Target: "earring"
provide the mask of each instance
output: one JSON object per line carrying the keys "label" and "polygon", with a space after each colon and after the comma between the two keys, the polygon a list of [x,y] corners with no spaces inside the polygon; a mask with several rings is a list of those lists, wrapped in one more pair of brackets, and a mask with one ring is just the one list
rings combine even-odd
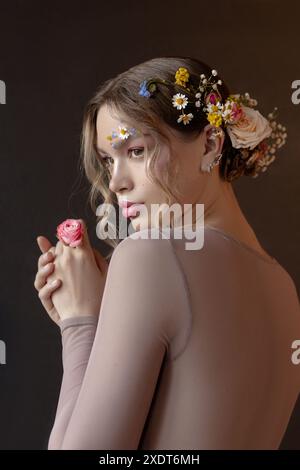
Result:
{"label": "earring", "polygon": [[220,136],[221,138],[223,135],[223,130],[220,128],[212,128],[211,135],[212,138],[216,138]]}
{"label": "earring", "polygon": [[215,165],[219,164],[219,162],[222,156],[222,153],[221,153],[209,164],[208,171],[210,174],[212,170]]}

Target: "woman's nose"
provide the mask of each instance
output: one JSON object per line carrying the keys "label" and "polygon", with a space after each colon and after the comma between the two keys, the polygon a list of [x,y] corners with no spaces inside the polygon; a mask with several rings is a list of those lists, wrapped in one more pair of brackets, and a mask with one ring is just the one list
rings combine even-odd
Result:
{"label": "woman's nose", "polygon": [[131,189],[133,185],[133,183],[129,170],[126,165],[125,162],[117,162],[115,164],[111,174],[111,180],[110,178],[109,188],[112,192],[116,193],[119,192],[124,189]]}

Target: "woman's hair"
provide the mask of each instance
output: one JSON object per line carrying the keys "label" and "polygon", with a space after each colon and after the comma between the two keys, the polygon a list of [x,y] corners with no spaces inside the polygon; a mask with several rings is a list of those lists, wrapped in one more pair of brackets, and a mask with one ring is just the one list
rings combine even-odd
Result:
{"label": "woman's hair", "polygon": [[[135,128],[144,133],[150,133],[156,143],[151,153],[146,147],[146,172],[149,179],[156,183],[166,193],[169,204],[177,200],[178,193],[176,185],[176,178],[177,170],[176,159],[172,153],[169,137],[164,129],[167,124],[170,131],[175,131],[177,138],[187,141],[193,140],[202,132],[208,121],[205,112],[194,113],[193,118],[187,126],[177,122],[178,116],[178,111],[172,104],[172,95],[183,92],[182,88],[175,83],[175,74],[179,67],[186,67],[189,73],[189,82],[197,89],[200,75],[210,76],[212,68],[204,62],[194,58],[178,57],[157,57],[134,66],[102,84],[88,103],[84,111],[83,126],[81,141],[81,153],[84,170],[91,187],[89,198],[92,210],[96,211],[98,196],[102,199],[101,203],[113,204],[117,203],[115,194],[109,189],[110,171],[100,158],[96,146],[97,137],[96,124],[98,110],[104,104],[108,106],[112,113],[116,112],[116,117],[124,123]],[[219,174],[222,180],[230,182],[242,175],[252,175],[255,171],[255,163],[247,166],[247,159],[243,159],[239,150],[232,147],[230,139],[225,129],[225,138],[222,151],[223,155],[219,165]],[[158,84],[154,98],[148,99],[139,94],[140,84],[145,80],[153,77],[169,81],[170,85]],[[159,158],[162,142],[166,143],[169,150],[166,171],[159,175],[156,172],[156,162]],[[222,84],[217,87],[224,103],[230,93],[222,77]],[[113,247],[117,246],[119,239],[107,238],[107,244]],[[185,88],[184,92],[190,103],[194,103],[194,97]],[[109,218],[108,213],[97,218],[103,222]]]}

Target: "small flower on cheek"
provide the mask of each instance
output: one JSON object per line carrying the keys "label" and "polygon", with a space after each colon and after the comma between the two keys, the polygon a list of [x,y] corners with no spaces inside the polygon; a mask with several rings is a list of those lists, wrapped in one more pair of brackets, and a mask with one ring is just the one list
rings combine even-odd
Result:
{"label": "small flower on cheek", "polygon": [[58,225],[57,230],[57,235],[56,233],[57,238],[65,243],[71,247],[76,247],[81,244],[84,233],[84,229],[80,221],[75,219],[66,219],[65,221]]}

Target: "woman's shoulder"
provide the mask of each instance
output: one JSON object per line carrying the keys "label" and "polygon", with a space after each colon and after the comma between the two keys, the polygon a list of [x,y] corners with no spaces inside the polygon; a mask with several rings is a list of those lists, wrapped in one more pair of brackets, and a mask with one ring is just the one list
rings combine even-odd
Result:
{"label": "woman's shoulder", "polygon": [[127,264],[130,271],[142,271],[147,272],[149,276],[161,274],[168,275],[176,263],[176,254],[174,250],[170,239],[159,228],[147,228],[131,233],[120,241],[113,252],[110,261],[110,266],[113,264]]}
{"label": "woman's shoulder", "polygon": [[151,250],[152,249],[160,249],[157,247],[168,247],[170,248],[172,244],[170,242],[171,237],[167,236],[166,232],[158,228],[143,228],[145,229],[138,230],[131,233],[120,241],[115,249],[115,251],[130,249],[129,247],[134,247],[137,249]]}

